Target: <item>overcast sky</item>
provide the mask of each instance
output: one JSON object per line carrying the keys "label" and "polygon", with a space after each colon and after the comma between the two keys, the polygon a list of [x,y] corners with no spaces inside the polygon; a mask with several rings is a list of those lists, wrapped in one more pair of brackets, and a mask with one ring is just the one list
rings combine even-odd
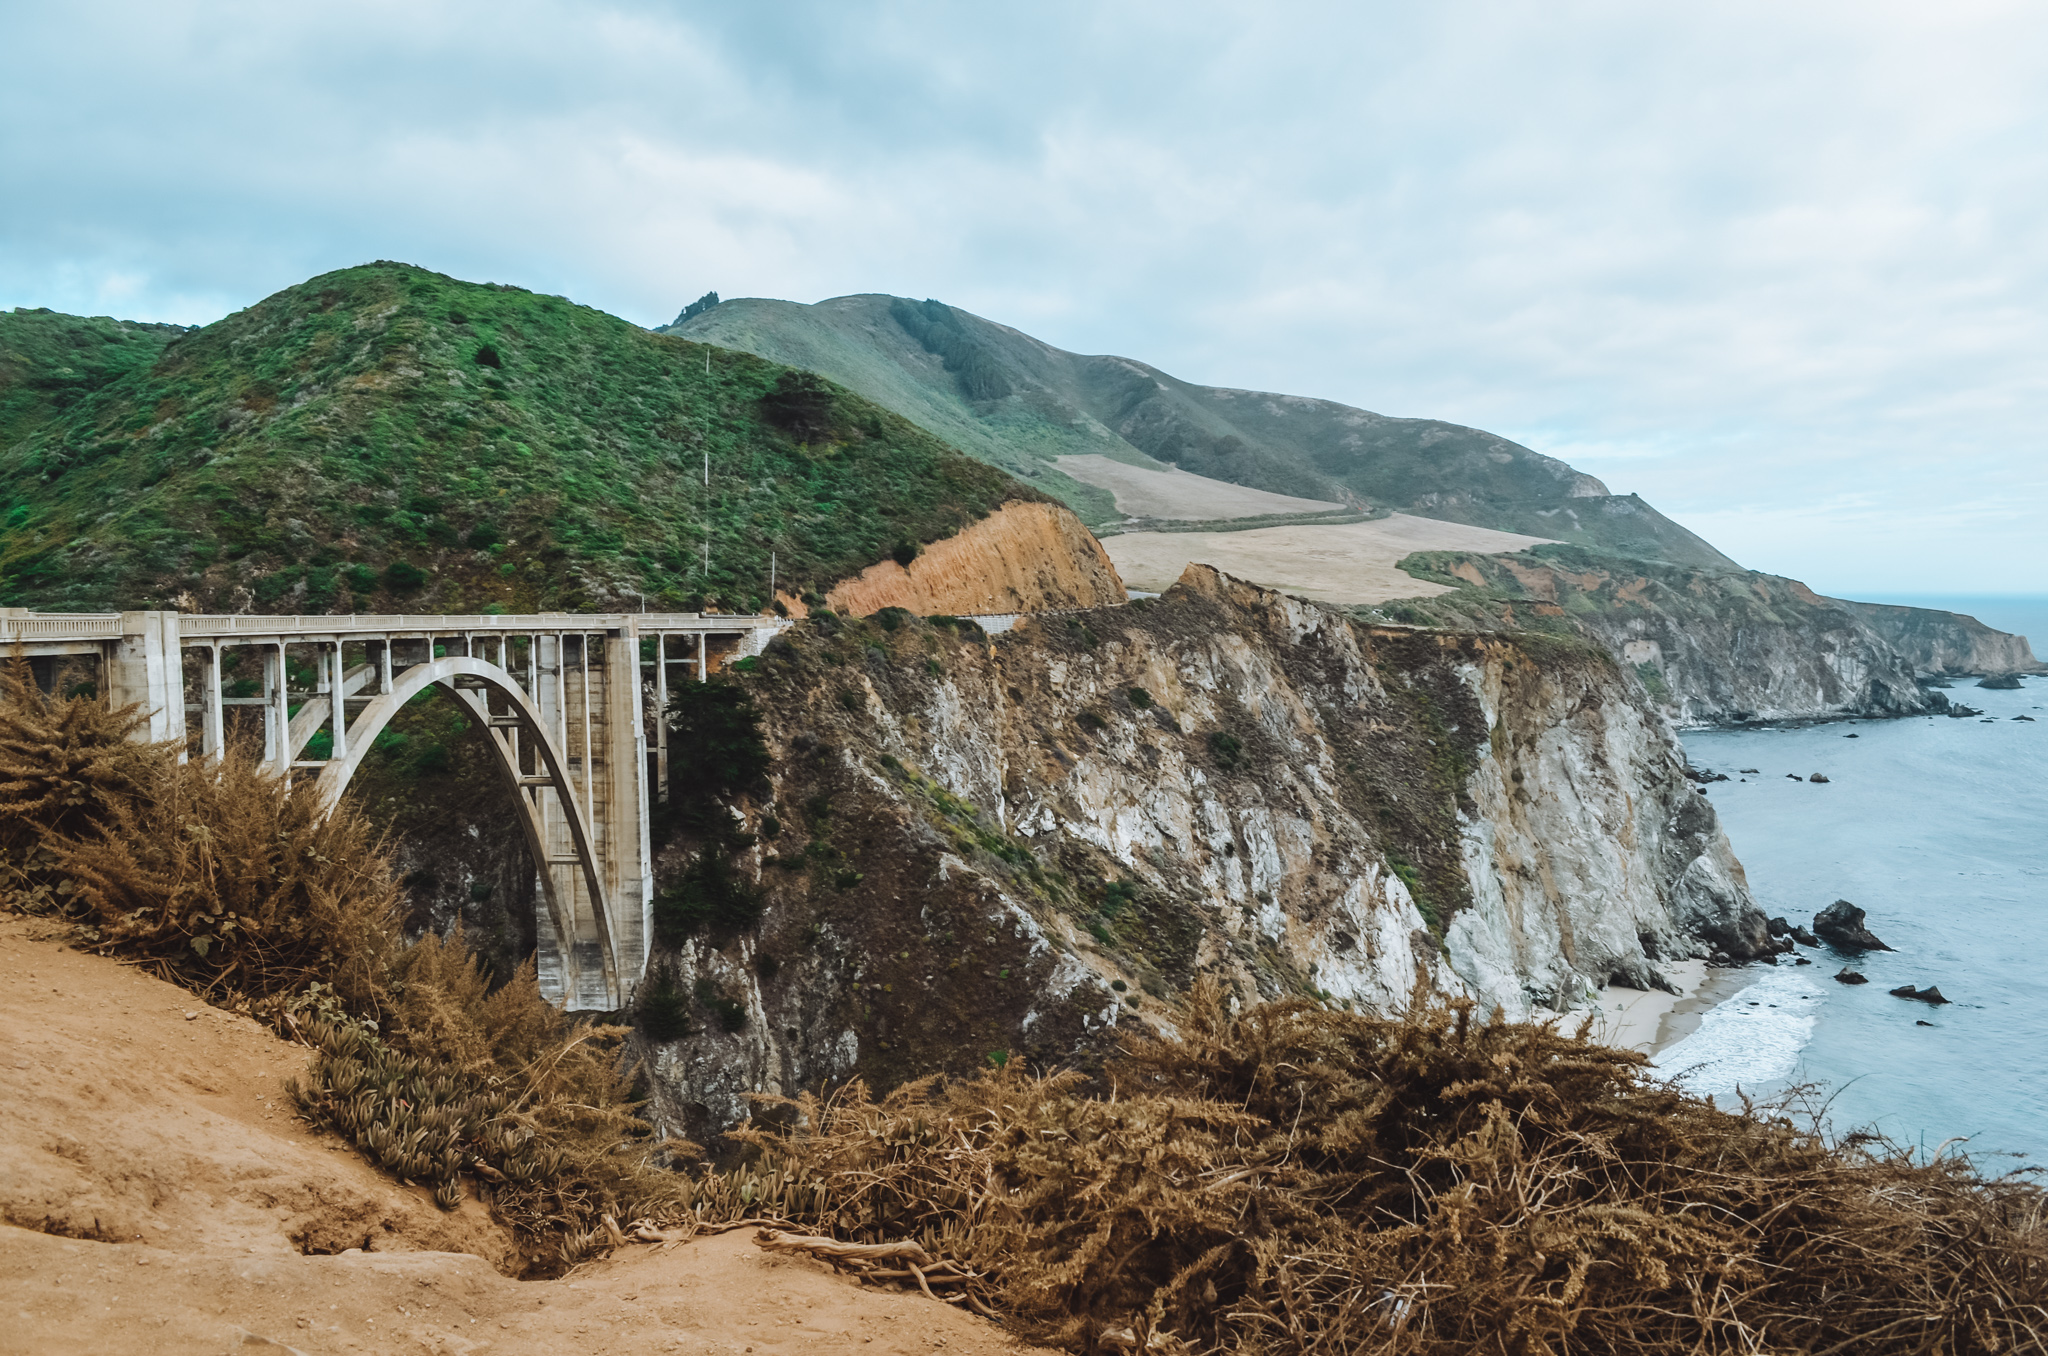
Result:
{"label": "overcast sky", "polygon": [[2048,592],[2048,9],[2037,3],[1616,3],[1210,4],[539,3],[20,3],[0,7],[0,304],[202,323],[323,270],[383,257],[556,293],[653,325],[705,290],[810,301],[860,290],[938,297],[1075,350],[1133,355],[1190,380],[1293,392],[1487,427],[1643,495],[1741,560],[1837,592]]}

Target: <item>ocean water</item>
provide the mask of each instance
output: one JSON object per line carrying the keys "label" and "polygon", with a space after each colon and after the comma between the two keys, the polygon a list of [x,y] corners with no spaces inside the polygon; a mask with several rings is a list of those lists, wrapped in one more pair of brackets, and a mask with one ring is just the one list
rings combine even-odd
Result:
{"label": "ocean water", "polygon": [[[1731,775],[1709,791],[1761,908],[1801,925],[1837,897],[1866,909],[1868,927],[1896,950],[1845,956],[1826,946],[1805,950],[1812,966],[1755,967],[1758,981],[1705,1016],[1698,1031],[1659,1054],[1658,1066],[1724,1098],[1737,1087],[1767,1097],[1800,1083],[1823,1083],[1833,1130],[1868,1128],[1928,1148],[1964,1135],[1971,1155],[2019,1154],[2048,1163],[2048,678],[2033,678],[2019,692],[1988,691],[1959,680],[1949,697],[1984,711],[1987,719],[1920,718],[1742,731],[1691,732],[1683,740],[1693,764]],[[1951,1004],[1937,1008],[1886,993],[1903,984],[1938,985]],[[1867,986],[1842,986],[1831,977],[1846,964],[1869,976]],[[1832,779],[1819,786],[1804,779],[1816,771]]]}

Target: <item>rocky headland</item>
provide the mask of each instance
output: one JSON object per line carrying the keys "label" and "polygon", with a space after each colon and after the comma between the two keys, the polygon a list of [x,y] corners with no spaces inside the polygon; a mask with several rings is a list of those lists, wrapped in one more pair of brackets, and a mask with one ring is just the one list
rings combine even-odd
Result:
{"label": "rocky headland", "polygon": [[[686,1036],[647,1047],[658,1118],[672,1131],[701,1137],[744,1117],[746,1095],[862,1075],[874,1086],[1021,1057],[1035,1067],[1093,1060],[1126,1028],[1170,1019],[1176,997],[1201,975],[1222,979],[1245,1001],[1297,993],[1380,1011],[1402,1010],[1418,983],[1521,1015],[1583,1007],[1607,983],[1663,988],[1660,961],[1776,950],[1708,801],[1693,787],[1668,727],[1598,647],[1549,639],[1379,629],[1198,567],[1159,600],[1030,621],[998,637],[889,612],[867,621],[819,617],[772,645],[743,682],[761,712],[772,762],[765,786],[732,802],[736,871],[760,897],[758,927],[689,937],[672,952],[677,990],[715,996]],[[685,839],[668,850],[676,874],[713,845]]]}
{"label": "rocky headland", "polygon": [[1507,554],[1428,552],[1409,557],[1402,567],[1426,582],[1454,585],[1454,591],[1378,609],[1384,615],[1484,630],[1534,629],[1586,637],[1610,651],[1641,685],[1649,701],[1678,726],[1703,726],[1946,713],[1951,703],[1937,688],[1946,676],[1964,672],[2006,676],[2042,671],[2023,637],[2005,635],[1957,613],[1846,602],[1816,593],[1798,581],[1751,571],[1630,559],[1560,544]]}

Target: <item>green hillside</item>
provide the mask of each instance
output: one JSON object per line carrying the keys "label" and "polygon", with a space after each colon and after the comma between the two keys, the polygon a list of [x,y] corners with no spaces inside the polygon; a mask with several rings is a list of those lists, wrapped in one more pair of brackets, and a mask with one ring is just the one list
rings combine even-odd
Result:
{"label": "green hillside", "polygon": [[1109,494],[1062,476],[1051,460],[1059,455],[1096,453],[1155,467],[1170,463],[1204,476],[1290,495],[1347,502],[1560,539],[1632,555],[1681,563],[1732,566],[1732,561],[1634,496],[1618,496],[1566,464],[1484,431],[1433,420],[1393,418],[1324,400],[1194,385],[1127,358],[1071,354],[956,308],[877,295],[855,295],[807,305],[762,299],[729,300],[681,320],[667,331],[815,370],[1054,494],[1095,524],[1115,517]]}
{"label": "green hillside", "polygon": [[200,330],[29,312],[0,313],[0,602],[68,610],[184,604],[204,609],[315,612],[715,606],[750,608],[765,602],[772,549],[785,587],[816,587],[880,560],[903,542],[944,538],[1011,498],[1041,497],[893,413],[808,374],[745,354],[651,333],[589,307],[507,286],[466,283],[400,263],[376,263],[314,278]]}

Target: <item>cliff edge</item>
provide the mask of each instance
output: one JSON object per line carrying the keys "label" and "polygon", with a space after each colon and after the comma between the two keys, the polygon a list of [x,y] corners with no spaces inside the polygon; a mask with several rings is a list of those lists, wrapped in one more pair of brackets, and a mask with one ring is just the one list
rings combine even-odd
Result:
{"label": "cliff edge", "polygon": [[995,614],[1096,607],[1126,602],[1126,591],[1105,549],[1071,511],[1051,503],[1012,501],[951,537],[929,544],[906,565],[890,558],[834,585],[825,596],[833,610],[866,617],[886,607],[900,607],[919,614]]}
{"label": "cliff edge", "polygon": [[[1396,1012],[1420,982],[1523,1014],[1583,1006],[1605,984],[1658,985],[1664,958],[1759,954],[1773,947],[1709,802],[1688,782],[1675,740],[1607,654],[1584,642],[1364,627],[1340,614],[1193,566],[1165,596],[1120,607],[1026,621],[998,637],[950,620],[817,618],[772,643],[745,681],[762,714],[772,761],[765,789],[733,801],[732,870],[759,902],[758,925],[691,935],[655,960],[704,1003],[689,1035],[644,1046],[659,1123],[699,1140],[744,1118],[747,1095],[860,1075],[876,1086],[1009,1060],[1088,1067],[1126,1028],[1168,1018],[1167,1002],[1201,975],[1219,976],[1245,1001],[1290,993]],[[711,846],[672,844],[660,869],[672,880]]]}

